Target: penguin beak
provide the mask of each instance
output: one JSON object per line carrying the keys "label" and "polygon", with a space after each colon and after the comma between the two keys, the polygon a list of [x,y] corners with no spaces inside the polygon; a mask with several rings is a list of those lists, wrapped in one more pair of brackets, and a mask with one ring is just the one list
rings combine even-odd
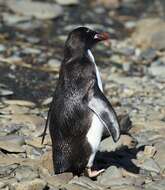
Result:
{"label": "penguin beak", "polygon": [[95,34],[94,39],[100,41],[104,41],[109,39],[110,38],[108,33],[106,32],[102,32],[104,33],[99,33]]}
{"label": "penguin beak", "polygon": [[110,39],[109,41],[110,38],[109,33],[105,32],[101,32],[103,33],[99,33],[95,34],[94,39],[98,41],[99,42],[100,41],[104,41],[104,45],[107,46],[111,45],[110,44]]}

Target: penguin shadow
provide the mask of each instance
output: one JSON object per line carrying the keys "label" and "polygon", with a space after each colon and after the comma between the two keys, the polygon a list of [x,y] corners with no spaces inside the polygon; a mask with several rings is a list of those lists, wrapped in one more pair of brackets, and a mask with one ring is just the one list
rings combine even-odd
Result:
{"label": "penguin shadow", "polygon": [[140,170],[140,168],[135,165],[132,161],[132,159],[136,159],[137,155],[136,157],[137,153],[141,150],[144,150],[144,147],[136,148],[129,148],[126,146],[122,146],[122,147],[114,151],[108,152],[107,151],[101,152],[97,152],[95,160],[94,167],[99,168],[97,169],[102,169],[102,168],[106,169],[111,166],[115,166],[119,168],[122,168],[128,171],[129,172],[136,174],[139,174]]}

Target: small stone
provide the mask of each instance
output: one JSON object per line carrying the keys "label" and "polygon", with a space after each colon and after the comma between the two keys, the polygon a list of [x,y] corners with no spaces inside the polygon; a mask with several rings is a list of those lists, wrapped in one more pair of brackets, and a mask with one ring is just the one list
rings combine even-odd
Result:
{"label": "small stone", "polygon": [[4,52],[6,49],[6,47],[4,45],[0,44],[0,53]]}
{"label": "small stone", "polygon": [[10,96],[14,94],[14,92],[10,90],[0,88],[0,96]]}
{"label": "small stone", "polygon": [[4,103],[10,105],[16,105],[28,107],[34,107],[35,105],[35,103],[29,101],[21,100],[4,100]]}
{"label": "small stone", "polygon": [[61,65],[61,61],[60,61],[56,59],[50,59],[47,64],[49,67],[53,69],[53,68],[58,69],[59,69]]}
{"label": "small stone", "polygon": [[51,103],[53,99],[52,97],[48,97],[50,98],[45,98],[47,99],[43,100],[42,105],[45,106]]}
{"label": "small stone", "polygon": [[144,153],[145,156],[149,157],[153,157],[154,156],[156,152],[156,148],[152,146],[145,146]]}
{"label": "small stone", "polygon": [[22,182],[16,183],[12,185],[15,189],[16,190],[41,190],[45,189],[45,188],[47,184],[44,180],[38,179],[34,179],[36,180]]}
{"label": "small stone", "polygon": [[77,0],[66,0],[68,1],[64,0],[55,0],[58,4],[63,5],[76,5],[80,2]]}

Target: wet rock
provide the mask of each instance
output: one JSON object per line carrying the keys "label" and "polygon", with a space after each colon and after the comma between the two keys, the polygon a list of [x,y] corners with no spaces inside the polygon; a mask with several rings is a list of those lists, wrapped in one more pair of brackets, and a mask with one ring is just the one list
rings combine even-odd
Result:
{"label": "wet rock", "polygon": [[80,2],[77,0],[66,0],[68,1],[64,0],[55,0],[58,4],[63,5],[76,5]]}
{"label": "wet rock", "polygon": [[[65,184],[67,185],[62,185],[62,188],[69,190],[88,190],[86,188],[79,185],[73,184]],[[52,190],[54,190],[53,188]]]}
{"label": "wet rock", "polygon": [[135,44],[141,47],[146,48],[164,49],[165,49],[165,40],[164,42],[165,36],[165,32],[164,34],[165,28],[165,22],[159,18],[147,18],[149,19],[144,19],[139,21],[137,25],[136,29],[132,36],[132,40],[133,40]]}
{"label": "wet rock", "polygon": [[52,19],[57,17],[61,15],[62,14],[62,10],[61,6],[55,4],[39,2],[35,1],[36,2],[29,0],[23,1],[11,0],[7,0],[6,3],[9,8],[13,11],[18,14],[22,14],[28,16],[33,16],[39,19]]}
{"label": "wet rock", "polygon": [[1,136],[0,139],[0,148],[9,152],[25,152],[24,148],[22,146],[25,142],[24,137],[15,135],[9,135],[7,136]]}
{"label": "wet rock", "polygon": [[30,181],[34,179],[39,177],[39,175],[37,169],[34,168],[34,169],[29,166],[22,165],[18,167],[17,168],[15,171],[16,175],[15,173],[15,177],[19,182],[22,181]]}
{"label": "wet rock", "polygon": [[36,180],[22,182],[13,184],[12,186],[16,189],[14,190],[44,190],[44,189],[46,186],[47,185],[45,181],[40,179],[34,179]]}

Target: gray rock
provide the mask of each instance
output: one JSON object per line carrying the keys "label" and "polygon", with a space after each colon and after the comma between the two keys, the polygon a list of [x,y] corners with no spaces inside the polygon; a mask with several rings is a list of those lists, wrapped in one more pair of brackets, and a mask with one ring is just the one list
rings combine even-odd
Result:
{"label": "gray rock", "polygon": [[161,171],[165,170],[165,144],[164,139],[163,141],[156,143],[155,146],[157,151],[154,157],[154,159],[159,165],[161,169]]}
{"label": "gray rock", "polygon": [[3,163],[3,166],[0,166],[0,178],[9,177],[14,177],[15,173],[15,170],[18,166],[18,164],[4,165]]}
{"label": "gray rock", "polygon": [[97,184],[97,183],[93,181],[89,178],[85,177],[75,177],[68,183],[71,184],[75,184],[83,187],[87,189],[93,189],[102,190],[106,187],[103,185]]}
{"label": "gray rock", "polygon": [[112,166],[107,169],[106,170],[102,175],[98,176],[98,182],[101,184],[106,185],[110,185],[111,183],[111,181],[116,181],[116,179],[122,178],[122,174],[120,170],[120,168],[119,170],[116,166]]}
{"label": "gray rock", "polygon": [[44,180],[39,179],[35,179],[31,181],[28,181],[20,182],[13,184],[12,183],[12,187],[16,190],[41,190],[45,189],[45,188],[47,184]]}
{"label": "gray rock", "polygon": [[24,148],[22,146],[25,142],[24,137],[15,135],[9,135],[7,136],[1,136],[0,139],[0,148],[7,151],[12,152],[17,152],[17,153],[21,152],[25,152]]}
{"label": "gray rock", "polygon": [[140,165],[141,168],[146,170],[158,173],[160,173],[160,168],[158,164],[151,158],[149,158],[145,160],[143,164],[142,162],[142,165]]}
{"label": "gray rock", "polygon": [[165,179],[162,179],[162,180],[150,183],[145,185],[145,190],[164,190],[165,188]]}
{"label": "gray rock", "polygon": [[13,124],[15,123],[8,123],[10,124],[5,124],[0,127],[0,135],[3,136],[7,135],[12,134],[20,130],[23,125]]}
{"label": "gray rock", "polygon": [[144,48],[150,48],[161,49],[165,49],[165,22],[159,18],[146,18],[148,19],[143,19],[139,21],[136,27],[136,29],[132,36],[132,39],[136,45],[140,46]]}
{"label": "gray rock", "polygon": [[0,96],[10,96],[14,94],[14,92],[13,91],[1,88],[0,89]]}
{"label": "gray rock", "polygon": [[163,77],[165,78],[165,64],[157,65],[159,64],[156,65],[155,63],[153,66],[153,63],[149,69],[149,73],[154,76],[157,76],[160,77],[158,76]]}
{"label": "gray rock", "polygon": [[52,68],[57,68],[58,70],[61,64],[61,61],[60,61],[56,59],[50,59],[47,64],[48,66]]}
{"label": "gray rock", "polygon": [[34,169],[29,166],[22,165],[18,167],[17,167],[15,171],[15,178],[19,181],[30,181],[34,179],[39,177],[39,175],[37,169],[34,168]]}
{"label": "gray rock", "polygon": [[16,24],[20,22],[24,22],[31,19],[31,18],[32,17],[19,15],[7,13],[6,12],[2,14],[3,20],[5,23],[6,24],[10,26],[14,26]]}
{"label": "gray rock", "polygon": [[7,0],[6,3],[9,8],[14,12],[18,14],[22,14],[27,16],[31,16],[35,17],[39,19],[52,19],[57,17],[61,15],[62,13],[62,7],[58,5],[52,3],[46,3],[28,0],[21,1],[13,0]]}
{"label": "gray rock", "polygon": [[4,45],[0,44],[0,53],[5,51],[6,49],[6,47]]}

